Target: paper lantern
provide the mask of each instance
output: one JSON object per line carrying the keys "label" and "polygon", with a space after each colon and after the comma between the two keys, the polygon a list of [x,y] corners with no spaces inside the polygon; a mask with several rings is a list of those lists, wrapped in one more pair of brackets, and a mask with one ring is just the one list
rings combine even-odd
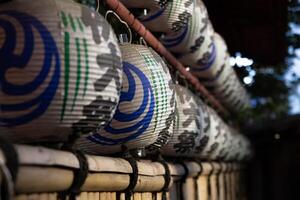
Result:
{"label": "paper lantern", "polygon": [[170,156],[196,157],[197,157],[202,150],[206,146],[208,139],[208,132],[210,128],[210,120],[208,114],[207,107],[199,98],[186,88],[177,84],[175,87],[175,95],[177,104],[176,108],[175,127],[173,136],[165,147],[163,147],[161,151],[163,155]]}
{"label": "paper lantern", "polygon": [[201,63],[198,63],[198,59],[194,59],[187,55],[186,58],[182,58],[181,61],[185,64],[191,67],[191,72],[199,78],[203,83],[204,84],[208,86],[214,86],[223,81],[225,80],[228,75],[229,74],[233,72],[233,70],[230,64],[230,59],[229,61],[230,56],[228,53],[227,46],[224,40],[218,33],[214,33],[213,36],[213,40],[215,55],[215,59],[211,62],[206,65],[201,65]]}
{"label": "paper lantern", "polygon": [[247,161],[251,158],[252,154],[252,152],[251,145],[249,141],[245,136],[241,134],[236,130],[232,128],[231,129],[231,134],[232,132],[230,139],[230,144],[228,144],[228,153],[224,159],[226,161],[239,162],[243,161]]}
{"label": "paper lantern", "polygon": [[214,160],[223,156],[219,154],[222,153],[222,145],[226,143],[227,142],[228,134],[228,130],[225,123],[222,120],[218,115],[212,108],[208,107],[207,108],[209,114],[210,122],[210,127],[208,133],[208,140],[206,145],[202,150],[200,153],[199,157],[206,159],[210,159]]}
{"label": "paper lantern", "polygon": [[158,149],[167,142],[173,131],[173,126],[175,107],[174,92],[173,83],[167,67],[164,61],[152,50],[141,45],[134,45],[126,44],[120,46],[123,59],[123,85],[119,104],[115,114],[111,122],[100,132],[91,134],[87,138],[79,140],[78,146],[86,151],[91,153],[104,154],[112,153],[121,151],[122,146],[126,146],[129,149],[134,149],[147,147],[149,151]]}
{"label": "paper lantern", "polygon": [[100,15],[84,6],[65,0],[29,0],[25,1],[15,0],[1,5],[0,10],[0,58],[1,62],[0,75],[0,126],[9,128],[12,133],[7,136],[18,142],[53,141],[61,141],[66,139],[68,135],[75,132],[86,133],[101,128],[111,119],[118,102],[121,87],[122,69],[120,51],[114,34],[109,24]]}
{"label": "paper lantern", "polygon": [[249,99],[246,92],[244,88],[241,84],[236,73],[232,67],[230,63],[230,56],[227,51],[227,47],[225,42],[219,34],[215,33],[213,39],[215,45],[216,51],[216,57],[214,61],[210,65],[202,66],[197,63],[198,62],[193,62],[193,58],[186,58],[191,67],[191,72],[198,77],[201,82],[228,108],[232,111],[236,112],[243,108],[247,107],[249,103]]}
{"label": "paper lantern", "polygon": [[194,7],[193,11],[192,16],[189,21],[187,26],[185,26],[182,30],[177,33],[164,35],[161,39],[161,41],[168,50],[172,52],[180,58],[186,54],[190,54],[197,58],[197,62],[198,61],[203,63],[206,62],[209,57],[213,57],[213,52],[214,46],[213,48],[212,38],[214,31],[208,17],[207,10],[201,0],[197,0]]}
{"label": "paper lantern", "polygon": [[211,90],[220,101],[229,109],[234,112],[239,112],[244,109],[250,106],[249,105],[250,100],[248,95],[245,89],[240,82],[235,72],[233,70],[233,73],[228,76],[226,80],[221,83],[215,86]]}
{"label": "paper lantern", "polygon": [[220,119],[218,127],[218,130],[220,135],[217,135],[215,139],[216,139],[216,142],[218,145],[214,151],[209,155],[209,159],[216,160],[225,160],[229,153],[230,154],[232,142],[232,133],[230,127],[224,122]]}
{"label": "paper lantern", "polygon": [[150,31],[157,32],[162,32],[167,34],[171,34],[182,30],[186,27],[191,16],[193,12],[194,4],[194,0],[169,1],[165,0],[160,1],[152,0],[143,0],[145,1],[137,0],[120,0],[124,5],[129,8],[144,8],[148,10],[146,15],[141,14],[138,18]]}

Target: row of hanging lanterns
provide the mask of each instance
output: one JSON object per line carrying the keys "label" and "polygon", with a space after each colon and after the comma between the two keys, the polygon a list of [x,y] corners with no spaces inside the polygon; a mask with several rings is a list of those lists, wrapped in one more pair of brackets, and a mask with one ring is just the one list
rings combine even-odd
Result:
{"label": "row of hanging lanterns", "polygon": [[176,56],[181,63],[188,67],[193,74],[197,76],[200,80],[227,108],[233,112],[239,112],[249,106],[249,97],[245,89],[240,82],[237,76],[231,66],[229,61],[230,57],[224,39],[215,32],[211,23],[205,6],[201,0],[168,1],[163,3],[160,1],[142,1],[143,3],[136,3],[136,0],[121,0],[130,9],[134,8],[147,9],[148,13],[140,13],[138,17],[148,29],[154,32],[162,32],[160,39],[163,45]]}
{"label": "row of hanging lanterns", "polygon": [[[74,135],[82,135],[76,142],[76,147],[90,153],[102,155],[119,152],[123,150],[144,148],[151,153],[162,149],[162,154],[170,156],[199,157],[209,159],[244,160],[252,154],[248,140],[227,126],[213,110],[187,88],[174,83],[166,63],[154,50],[143,45],[124,43],[119,45],[112,29],[105,19],[96,12],[70,0],[30,0],[26,1],[15,0],[0,6],[0,57],[2,65],[0,73],[0,127],[7,131],[1,131],[1,135],[19,143],[48,142],[64,142]],[[201,15],[204,7],[192,1],[183,1],[178,3],[149,1],[134,1],[128,0],[126,5],[133,2],[137,5],[148,5],[153,14],[158,10],[163,13],[169,11],[161,17],[166,21],[162,24],[154,23],[148,26],[164,27],[168,31],[164,40],[168,36],[177,38],[177,34],[187,27],[191,23],[189,13],[196,10]],[[207,31],[214,35],[211,26],[207,23]],[[174,25],[179,17],[181,23],[180,28]],[[172,16],[175,8],[177,17]],[[185,56],[194,53],[189,51]],[[201,49],[197,47],[195,52]],[[188,34],[193,33],[193,29]]]}

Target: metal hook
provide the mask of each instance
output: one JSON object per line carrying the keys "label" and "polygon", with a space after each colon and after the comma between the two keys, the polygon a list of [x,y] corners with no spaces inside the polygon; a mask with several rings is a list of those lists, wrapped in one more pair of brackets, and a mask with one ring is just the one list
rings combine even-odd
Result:
{"label": "metal hook", "polygon": [[188,82],[185,77],[186,76],[184,76],[178,71],[176,71],[175,74],[176,83],[178,84],[180,79],[181,82],[183,82],[183,86],[187,87],[188,89]]}
{"label": "metal hook", "polygon": [[142,37],[140,37],[139,40],[139,44],[143,45],[147,47],[148,47],[148,45],[144,38]]}
{"label": "metal hook", "polygon": [[[111,14],[115,16],[119,21],[121,23],[125,25],[127,29],[129,37],[129,39],[128,43],[132,43],[132,38],[133,38],[131,29],[130,28],[127,23],[120,18],[114,11],[110,10],[108,10],[105,15],[105,20],[107,20],[109,14]],[[121,43],[125,41],[120,41]]]}

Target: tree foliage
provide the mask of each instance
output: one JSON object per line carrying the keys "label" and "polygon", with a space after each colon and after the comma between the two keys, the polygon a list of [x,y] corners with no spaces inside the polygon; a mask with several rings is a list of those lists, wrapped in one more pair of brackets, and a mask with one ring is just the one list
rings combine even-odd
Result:
{"label": "tree foliage", "polygon": [[[291,107],[289,100],[289,96],[297,93],[296,91],[300,84],[300,78],[296,74],[292,74],[287,81],[286,74],[294,63],[293,64],[294,59],[298,59],[295,50],[300,48],[300,34],[293,33],[293,29],[290,25],[286,35],[287,46],[289,47],[287,50],[287,56],[285,62],[270,66],[266,66],[260,63],[254,63],[252,67],[256,72],[253,83],[246,86],[251,96],[251,103],[253,107],[245,113],[241,113],[240,120],[246,123],[269,119],[280,118],[287,116]],[[291,0],[288,9],[288,16],[287,23],[300,27],[300,4],[298,0]],[[241,80],[248,75],[246,68],[236,67],[239,76]]]}

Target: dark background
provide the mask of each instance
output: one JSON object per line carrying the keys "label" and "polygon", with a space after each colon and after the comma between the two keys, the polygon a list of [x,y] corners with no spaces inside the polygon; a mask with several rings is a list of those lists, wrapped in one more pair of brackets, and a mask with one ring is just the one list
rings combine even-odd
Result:
{"label": "dark background", "polygon": [[[286,0],[204,0],[206,5],[212,22],[216,31],[220,33],[226,40],[231,55],[235,55],[236,52],[240,52],[245,57],[253,59],[255,63],[255,69],[262,81],[255,83],[248,88],[253,98],[258,97],[270,97],[273,104],[278,100],[275,108],[287,103],[287,99],[291,89],[287,87],[281,78],[290,66],[286,61],[287,56],[288,58],[287,48],[289,44],[286,34],[288,31],[289,14],[288,7],[291,3]],[[282,109],[280,114],[273,117],[273,113],[274,109],[270,106],[265,109],[258,110],[257,114],[264,112],[264,118],[257,118],[249,124],[252,119],[243,118],[245,122],[244,131],[252,141],[255,151],[255,156],[248,169],[248,196],[250,200],[275,200],[300,199],[299,195],[300,175],[300,115],[289,116],[287,106]],[[259,74],[260,68],[274,68],[275,74]],[[284,99],[277,98],[276,93],[285,95]],[[267,86],[265,91],[262,89],[264,84]],[[275,90],[272,94],[267,90]],[[298,21],[297,14],[294,20]],[[243,72],[238,75],[242,76]]]}

